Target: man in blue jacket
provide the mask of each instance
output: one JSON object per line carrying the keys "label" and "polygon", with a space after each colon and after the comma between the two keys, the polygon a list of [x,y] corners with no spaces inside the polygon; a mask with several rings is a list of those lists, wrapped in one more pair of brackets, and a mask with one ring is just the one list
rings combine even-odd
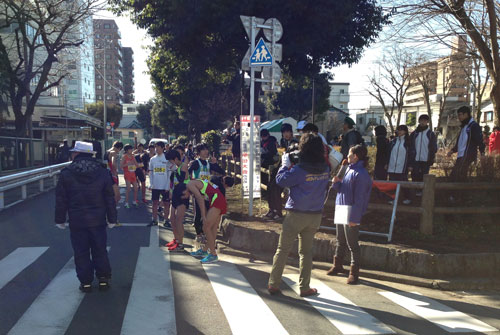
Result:
{"label": "man in blue jacket", "polygon": [[80,290],[87,293],[91,291],[95,273],[99,281],[99,290],[108,290],[111,276],[111,269],[107,253],[106,244],[107,240],[106,227],[113,228],[117,221],[117,214],[114,196],[113,181],[110,173],[97,160],[92,157],[95,153],[91,143],[77,141],[71,152],[72,163],[62,170],[56,188],[55,222],[58,228],[64,229],[67,215],[69,219],[70,236],[73,249],[77,276],[81,283]]}
{"label": "man in blue jacket", "polygon": [[280,292],[279,286],[289,252],[298,235],[299,238],[300,271],[299,278],[300,296],[317,295],[317,289],[309,287],[312,264],[312,250],[313,238],[321,223],[322,213],[327,192],[329,177],[329,168],[324,159],[324,149],[322,140],[317,134],[307,133],[301,136],[299,147],[299,163],[292,167],[287,153],[283,154],[282,165],[276,176],[276,182],[281,187],[287,187],[291,190],[285,208],[287,212],[280,237],[278,247],[273,260],[273,264],[268,285],[268,293],[275,294]]}

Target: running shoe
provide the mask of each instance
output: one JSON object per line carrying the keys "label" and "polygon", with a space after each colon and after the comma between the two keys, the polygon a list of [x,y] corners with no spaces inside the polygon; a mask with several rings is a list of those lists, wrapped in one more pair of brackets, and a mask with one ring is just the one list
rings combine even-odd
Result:
{"label": "running shoe", "polygon": [[124,206],[125,208],[130,209],[130,207],[129,203],[125,203]]}
{"label": "running shoe", "polygon": [[194,252],[191,252],[190,255],[196,257],[205,257],[209,254],[208,253],[207,251],[203,251],[203,248],[202,250],[201,248]]}
{"label": "running shoe", "polygon": [[167,219],[165,219],[163,226],[166,228],[171,228],[171,225],[169,220]]}
{"label": "running shoe", "polygon": [[139,202],[137,201],[135,202],[134,203],[135,208],[139,208]]}
{"label": "running shoe", "polygon": [[175,239],[174,239],[165,245],[168,247],[170,247],[176,244],[177,244],[177,240]]}
{"label": "running shoe", "polygon": [[184,252],[184,250],[185,250],[183,245],[178,243],[176,243],[176,244],[168,248],[168,250],[172,252],[172,251],[175,252]]}
{"label": "running shoe", "polygon": [[158,222],[156,220],[152,220],[151,223],[148,224],[148,226],[154,226],[158,225]]}
{"label": "running shoe", "polygon": [[206,264],[218,262],[218,256],[216,255],[208,254],[207,256],[203,258],[200,262],[203,264]]}

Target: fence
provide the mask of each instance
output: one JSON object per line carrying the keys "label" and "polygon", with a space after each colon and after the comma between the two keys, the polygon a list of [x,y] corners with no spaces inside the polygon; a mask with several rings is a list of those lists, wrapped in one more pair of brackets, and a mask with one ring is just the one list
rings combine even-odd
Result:
{"label": "fence", "polygon": [[69,162],[46,167],[0,177],[0,210],[10,207],[30,197],[55,187],[57,182],[57,175],[61,169],[70,164]]}
{"label": "fence", "polygon": [[[422,190],[422,200],[420,206],[397,206],[397,197],[393,205],[376,203],[370,203],[367,208],[371,210],[390,211],[392,212],[390,227],[388,234],[377,233],[373,232],[364,232],[373,235],[378,235],[387,236],[390,242],[395,219],[397,213],[407,213],[420,215],[419,230],[423,235],[433,235],[434,217],[435,214],[500,214],[500,206],[484,207],[436,207],[435,197],[436,191],[446,190],[459,192],[462,191],[479,190],[484,191],[500,191],[500,183],[475,182],[475,183],[436,182],[436,176],[432,175],[424,175],[424,182],[403,182],[387,181],[387,183],[398,184],[400,188]],[[220,160],[223,169],[230,175],[241,180],[241,174],[240,163],[233,160],[227,156],[222,156]],[[267,190],[267,183],[269,179],[269,170],[261,168],[261,171],[268,179],[262,178],[263,182],[260,187],[264,190]],[[333,229],[333,227],[323,227],[321,228]]]}
{"label": "fence", "polygon": [[40,139],[6,137],[2,136],[0,139],[0,173],[11,170],[16,170],[29,168],[37,166],[43,166],[46,161],[46,152],[44,149],[44,142]]}

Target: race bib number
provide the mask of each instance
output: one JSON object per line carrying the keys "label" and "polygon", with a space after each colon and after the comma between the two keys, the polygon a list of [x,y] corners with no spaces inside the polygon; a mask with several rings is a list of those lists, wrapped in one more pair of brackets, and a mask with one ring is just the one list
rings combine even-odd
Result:
{"label": "race bib number", "polygon": [[136,166],[134,165],[128,165],[128,171],[130,172],[134,172],[136,170]]}
{"label": "race bib number", "polygon": [[156,174],[162,175],[166,173],[166,169],[163,165],[163,167],[155,167],[153,171]]}
{"label": "race bib number", "polygon": [[138,166],[140,168],[144,167],[144,164],[143,163],[139,163]]}
{"label": "race bib number", "polygon": [[201,175],[200,178],[202,180],[209,180],[210,178],[210,176],[205,175]]}

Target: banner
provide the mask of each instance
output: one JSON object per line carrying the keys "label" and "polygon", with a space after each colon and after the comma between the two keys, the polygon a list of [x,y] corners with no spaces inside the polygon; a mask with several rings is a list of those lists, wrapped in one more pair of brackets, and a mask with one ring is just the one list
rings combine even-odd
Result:
{"label": "banner", "polygon": [[261,162],[260,129],[260,116],[254,116],[253,148],[250,148],[250,115],[243,115],[240,117],[241,151],[241,161],[242,187],[244,198],[249,198],[250,185],[249,180],[250,182],[250,150],[253,149],[253,186],[253,198],[261,198],[261,176],[260,172]]}

